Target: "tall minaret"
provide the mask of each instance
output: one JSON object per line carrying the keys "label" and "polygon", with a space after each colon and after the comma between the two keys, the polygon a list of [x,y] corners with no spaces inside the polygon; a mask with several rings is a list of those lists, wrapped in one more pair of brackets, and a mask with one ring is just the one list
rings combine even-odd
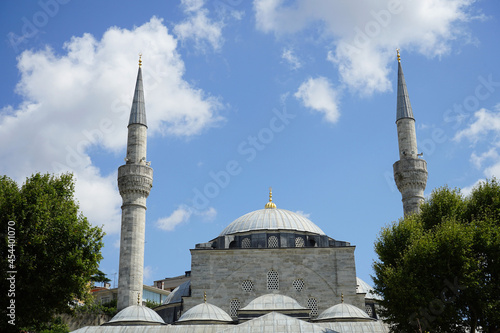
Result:
{"label": "tall minaret", "polygon": [[395,182],[402,195],[403,208],[405,216],[420,211],[419,206],[424,200],[424,191],[426,187],[427,177],[427,164],[425,160],[419,158],[420,154],[417,153],[417,144],[415,126],[415,122],[404,77],[400,59],[399,50],[397,50],[398,66],[397,108],[397,117],[396,122],[397,126],[399,149],[400,160],[393,164]]}
{"label": "tall minaret", "polygon": [[139,57],[139,67],[128,127],[127,151],[125,160],[126,164],[119,167],[118,172],[118,186],[123,203],[122,208],[121,236],[120,247],[118,298],[117,309],[120,310],[131,305],[137,304],[138,297],[142,296],[143,284],[143,275],[144,257],[146,200],[152,187],[153,170],[146,161],[147,139],[147,128],[141,66],[142,62]]}

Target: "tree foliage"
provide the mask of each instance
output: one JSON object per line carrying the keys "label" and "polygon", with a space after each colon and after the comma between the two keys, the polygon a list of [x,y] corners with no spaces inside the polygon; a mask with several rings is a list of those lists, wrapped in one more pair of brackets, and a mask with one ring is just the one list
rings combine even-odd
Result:
{"label": "tree foliage", "polygon": [[383,297],[380,313],[390,325],[393,332],[417,332],[421,331],[440,332],[475,332],[479,327],[484,332],[500,332],[500,184],[494,179],[477,185],[468,197],[462,196],[459,190],[445,187],[435,190],[427,201],[421,205],[421,213],[408,216],[382,230],[375,244],[375,250],[379,258],[374,264],[375,275],[374,279],[376,292]]}
{"label": "tree foliage", "polygon": [[[102,238],[104,234],[100,227],[93,227],[80,212],[74,198],[74,181],[71,173],[58,176],[35,174],[26,180],[25,184],[20,187],[6,176],[0,177],[0,218],[2,225],[2,236],[0,241],[1,261],[2,318],[0,331],[25,329],[38,330],[45,328],[53,319],[55,314],[69,311],[76,302],[88,300],[91,275],[98,273],[98,265],[102,257],[100,251],[103,245]],[[11,320],[13,312],[6,307],[13,299],[15,303],[15,327],[4,318]],[[14,286],[14,294],[9,296],[4,291],[10,290]],[[14,276],[14,284],[6,279]],[[14,247],[11,239],[15,240]]]}

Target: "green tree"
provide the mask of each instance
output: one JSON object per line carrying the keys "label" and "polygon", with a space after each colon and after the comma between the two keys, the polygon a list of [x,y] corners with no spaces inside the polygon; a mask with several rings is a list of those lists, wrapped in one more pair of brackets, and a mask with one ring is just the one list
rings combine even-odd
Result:
{"label": "green tree", "polygon": [[480,184],[474,188],[470,196],[464,198],[458,190],[445,187],[435,190],[422,206],[419,214],[410,215],[387,227],[383,228],[375,244],[375,250],[379,259],[374,263],[375,277],[375,291],[382,297],[380,313],[391,326],[392,332],[467,332],[474,332],[480,328],[483,332],[496,333],[500,332],[500,251],[500,184],[494,179]]}
{"label": "green tree", "polygon": [[[2,224],[2,236],[0,242],[1,262],[2,318],[0,332],[24,329],[39,331],[50,327],[55,314],[71,311],[72,306],[79,301],[84,301],[90,298],[89,290],[92,276],[98,272],[98,265],[102,257],[100,251],[103,245],[102,239],[104,235],[100,227],[93,227],[79,211],[79,207],[74,198],[74,181],[71,173],[58,176],[35,174],[26,180],[25,184],[20,187],[6,176],[0,177],[0,220]],[[7,308],[14,301],[14,310]],[[12,290],[12,294],[5,293],[6,290]],[[15,325],[8,324],[12,318]]]}
{"label": "green tree", "polygon": [[91,278],[92,282],[96,283],[100,283],[103,285],[111,281],[109,278],[107,278],[105,273],[99,270],[98,270],[96,274],[94,274]]}

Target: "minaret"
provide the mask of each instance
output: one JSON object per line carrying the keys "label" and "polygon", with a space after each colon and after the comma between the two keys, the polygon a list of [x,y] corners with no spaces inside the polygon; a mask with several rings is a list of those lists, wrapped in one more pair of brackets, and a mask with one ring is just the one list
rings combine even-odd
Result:
{"label": "minaret", "polygon": [[417,153],[417,144],[415,126],[415,122],[403,73],[398,48],[397,52],[398,64],[397,110],[397,117],[396,122],[397,126],[399,149],[400,160],[393,164],[395,182],[402,195],[403,208],[405,216],[420,211],[419,206],[424,200],[424,191],[426,187],[427,177],[427,164],[425,160],[419,158],[420,154]]}
{"label": "minaret", "polygon": [[131,305],[135,305],[138,296],[142,295],[143,287],[143,275],[144,257],[146,200],[152,187],[153,170],[146,161],[147,139],[147,128],[141,67],[142,61],[139,57],[139,67],[128,127],[127,151],[125,160],[126,164],[119,167],[118,172],[118,185],[120,194],[122,198],[122,212],[118,292],[118,298],[117,309],[120,310]]}

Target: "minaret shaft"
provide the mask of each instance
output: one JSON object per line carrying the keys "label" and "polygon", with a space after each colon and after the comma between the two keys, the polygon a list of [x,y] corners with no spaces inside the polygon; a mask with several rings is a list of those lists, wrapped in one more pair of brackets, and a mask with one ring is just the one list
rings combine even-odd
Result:
{"label": "minaret shaft", "polygon": [[146,207],[146,200],[151,190],[153,177],[153,170],[146,161],[147,139],[147,130],[141,68],[139,68],[128,129],[126,164],[119,167],[118,172],[118,185],[123,204],[122,209],[118,293],[118,300],[117,309],[120,310],[131,305],[137,304],[138,295],[142,297],[143,285],[144,251],[145,237]]}
{"label": "minaret shaft", "polygon": [[424,191],[426,187],[427,179],[427,165],[426,161],[418,157],[415,123],[407,89],[401,65],[398,50],[398,78],[397,101],[397,118],[396,122],[397,126],[399,153],[400,160],[393,164],[395,182],[402,195],[404,214],[407,215],[420,212],[419,206],[424,200]]}

